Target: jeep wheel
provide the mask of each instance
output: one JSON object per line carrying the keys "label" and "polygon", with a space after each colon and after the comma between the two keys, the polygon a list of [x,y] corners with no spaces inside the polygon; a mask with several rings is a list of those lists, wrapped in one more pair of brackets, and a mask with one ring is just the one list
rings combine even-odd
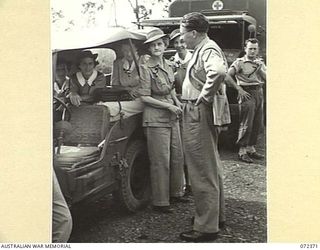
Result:
{"label": "jeep wheel", "polygon": [[121,165],[123,166],[120,169],[120,178],[119,189],[114,193],[115,197],[125,209],[131,212],[134,212],[148,204],[150,197],[150,182],[149,161],[147,153],[146,143],[141,140],[136,140],[129,144],[125,155],[126,163]]}

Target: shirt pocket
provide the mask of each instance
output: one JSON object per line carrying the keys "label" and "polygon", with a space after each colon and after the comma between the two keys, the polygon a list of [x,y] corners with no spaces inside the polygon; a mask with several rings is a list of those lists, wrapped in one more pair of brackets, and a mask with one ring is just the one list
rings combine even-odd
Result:
{"label": "shirt pocket", "polygon": [[152,113],[153,118],[153,121],[156,122],[164,122],[166,123],[170,121],[170,112],[169,110],[161,109],[155,109],[153,115]]}
{"label": "shirt pocket", "polygon": [[144,121],[150,123],[169,123],[170,121],[170,111],[164,109],[160,109],[147,106],[146,105],[144,112]]}
{"label": "shirt pocket", "polygon": [[157,95],[168,95],[170,92],[172,88],[172,86],[168,85],[169,84],[165,81],[167,80],[162,77],[159,77],[155,79],[153,77],[152,82],[152,92],[156,94]]}
{"label": "shirt pocket", "polygon": [[196,68],[195,66],[194,70],[194,74],[196,78],[204,83],[206,82],[206,73],[203,67]]}

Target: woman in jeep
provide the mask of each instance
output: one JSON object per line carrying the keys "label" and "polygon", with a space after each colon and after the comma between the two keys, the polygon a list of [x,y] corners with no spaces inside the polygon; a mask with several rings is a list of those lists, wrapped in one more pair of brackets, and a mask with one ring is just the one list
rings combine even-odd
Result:
{"label": "woman in jeep", "polygon": [[134,56],[137,61],[139,57],[136,46],[132,43],[132,48],[129,43],[122,43],[120,46],[120,50],[122,57],[114,61],[113,66],[111,81],[111,85],[116,86],[121,86],[130,88],[130,94],[135,98],[137,94],[136,88],[139,86],[140,80],[136,64],[134,60]]}
{"label": "woman in jeep", "polygon": [[137,49],[135,45],[127,42],[123,42],[120,46],[120,50],[122,57],[114,61],[113,66],[111,81],[111,86],[121,86],[126,87],[130,94],[133,99],[132,101],[121,101],[121,111],[118,102],[112,102],[98,103],[104,105],[108,107],[110,111],[111,120],[118,120],[120,117],[120,111],[123,115],[123,118],[126,118],[132,115],[143,112],[144,108],[144,104],[139,97],[140,79],[138,68],[141,62],[144,62],[144,56],[139,57]]}
{"label": "woman in jeep", "polygon": [[80,71],[73,74],[70,78],[70,93],[69,97],[72,104],[76,106],[79,106],[81,102],[93,102],[92,94],[96,88],[104,88],[106,85],[106,79],[104,75],[96,70],[95,67],[98,63],[96,59],[98,55],[93,53],[89,50],[83,50],[79,55],[77,59],[78,65]]}

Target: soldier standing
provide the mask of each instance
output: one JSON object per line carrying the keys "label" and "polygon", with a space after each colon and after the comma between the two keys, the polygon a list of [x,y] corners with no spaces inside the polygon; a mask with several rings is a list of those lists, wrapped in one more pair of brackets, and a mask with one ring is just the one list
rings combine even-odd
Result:
{"label": "soldier standing", "polygon": [[[262,86],[266,79],[266,67],[262,60],[258,58],[259,48],[258,40],[254,38],[251,38],[245,41],[245,55],[233,62],[228,71],[228,75],[231,77],[227,77],[227,83],[235,88],[239,91],[240,115],[240,125],[239,127],[237,144],[239,145],[239,159],[244,162],[248,163],[252,163],[254,159],[263,159],[264,156],[256,152],[255,145],[256,145],[258,136],[262,126],[263,116],[263,102],[264,102]],[[233,81],[232,77],[235,77],[237,81],[237,84]],[[240,95],[241,91],[246,94]]]}
{"label": "soldier standing", "polygon": [[[225,78],[227,71],[227,63],[224,55],[220,48],[214,41],[209,39],[207,35],[209,27],[209,23],[206,17],[200,13],[194,12],[185,15],[182,19],[180,26],[180,35],[187,45],[187,48],[195,50],[187,68],[186,77],[183,83],[182,90],[183,112],[183,139],[187,164],[190,175],[191,184],[196,207],[193,230],[184,232],[179,235],[184,241],[196,242],[209,241],[217,238],[220,227],[225,223],[223,187],[222,178],[222,167],[218,152],[217,145],[218,133],[216,125],[223,125],[226,121],[230,119],[229,112],[225,112],[225,108],[218,108],[216,104],[218,104],[217,99],[222,100],[226,108],[228,109],[225,95],[219,96],[219,91]],[[225,115],[229,116],[225,119]]]}

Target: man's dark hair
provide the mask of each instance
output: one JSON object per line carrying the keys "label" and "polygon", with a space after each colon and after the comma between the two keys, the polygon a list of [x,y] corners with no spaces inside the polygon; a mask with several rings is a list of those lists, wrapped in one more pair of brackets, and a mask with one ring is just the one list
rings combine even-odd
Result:
{"label": "man's dark hair", "polygon": [[255,38],[250,38],[246,40],[245,43],[245,48],[249,42],[254,44],[258,44],[259,46],[259,40]]}
{"label": "man's dark hair", "polygon": [[189,31],[195,30],[200,33],[207,33],[209,29],[209,22],[207,18],[202,14],[198,12],[191,12],[193,13],[189,13],[183,16],[181,21],[181,25]]}

